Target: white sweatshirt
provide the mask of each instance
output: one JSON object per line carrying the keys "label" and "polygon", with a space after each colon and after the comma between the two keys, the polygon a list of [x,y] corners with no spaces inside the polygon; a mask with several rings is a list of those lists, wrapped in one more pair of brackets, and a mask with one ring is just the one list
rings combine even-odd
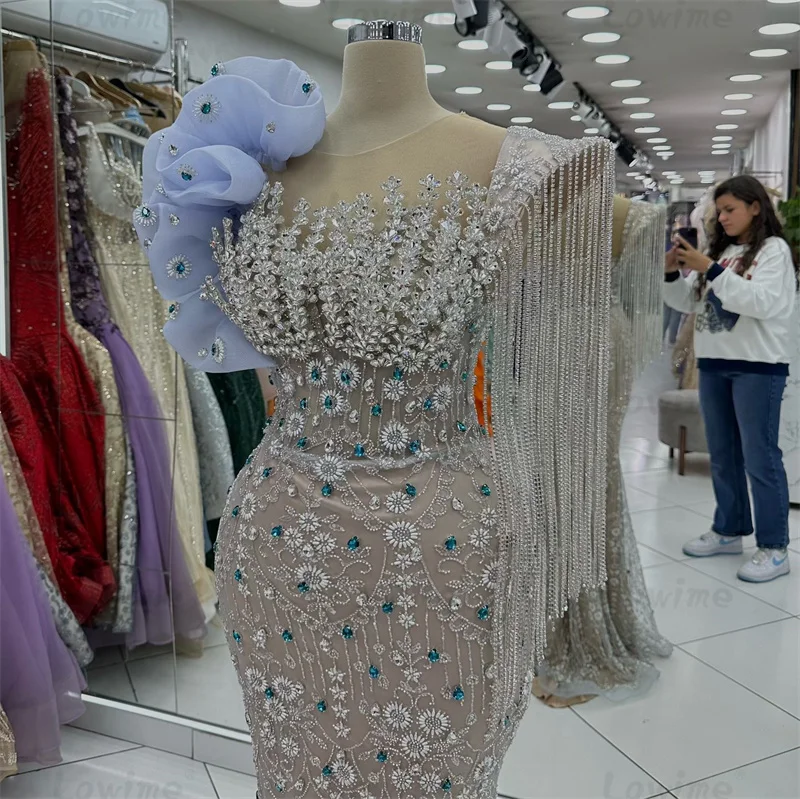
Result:
{"label": "white sweatshirt", "polygon": [[797,285],[790,248],[786,241],[778,237],[770,237],[765,241],[747,272],[741,277],[734,269],[746,249],[745,245],[730,245],[707,274],[708,282],[702,299],[696,299],[695,284],[699,276],[696,272],[686,279],[668,277],[664,285],[664,298],[667,305],[684,313],[696,313],[694,347],[700,368],[714,368],[713,361],[736,361],[748,364],[788,365],[798,347],[794,339],[797,327],[792,324],[797,298]]}

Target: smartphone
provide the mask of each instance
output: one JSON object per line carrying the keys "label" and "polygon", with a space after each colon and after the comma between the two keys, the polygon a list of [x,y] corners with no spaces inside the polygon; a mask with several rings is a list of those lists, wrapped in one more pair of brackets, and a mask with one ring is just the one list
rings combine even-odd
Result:
{"label": "smartphone", "polygon": [[679,235],[696,249],[698,248],[698,231],[696,227],[681,227],[677,230]]}

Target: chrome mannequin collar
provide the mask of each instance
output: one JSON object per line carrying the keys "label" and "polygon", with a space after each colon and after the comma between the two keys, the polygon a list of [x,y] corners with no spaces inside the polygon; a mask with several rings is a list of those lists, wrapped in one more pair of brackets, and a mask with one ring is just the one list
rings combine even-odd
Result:
{"label": "chrome mannequin collar", "polygon": [[353,25],[348,31],[348,44],[365,41],[378,41],[385,40],[402,41],[422,45],[422,29],[420,25],[404,21],[375,20]]}

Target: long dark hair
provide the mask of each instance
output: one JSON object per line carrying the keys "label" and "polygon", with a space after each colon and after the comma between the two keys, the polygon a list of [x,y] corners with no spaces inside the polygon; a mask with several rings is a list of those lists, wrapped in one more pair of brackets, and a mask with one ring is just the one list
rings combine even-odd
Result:
{"label": "long dark hair", "polygon": [[[747,247],[736,269],[737,274],[745,274],[752,264],[766,239],[770,237],[779,237],[786,240],[782,226],[770,198],[762,184],[754,177],[747,175],[739,175],[725,181],[718,186],[714,193],[714,203],[722,196],[729,194],[751,206],[756,201],[760,206],[760,213],[754,217],[748,232]],[[714,226],[714,230],[711,236],[708,255],[716,261],[730,245],[738,243],[735,238],[728,236],[717,217]],[[697,282],[698,298],[702,297],[707,281],[706,276],[702,274]],[[795,261],[795,271],[798,272],[798,265]]]}

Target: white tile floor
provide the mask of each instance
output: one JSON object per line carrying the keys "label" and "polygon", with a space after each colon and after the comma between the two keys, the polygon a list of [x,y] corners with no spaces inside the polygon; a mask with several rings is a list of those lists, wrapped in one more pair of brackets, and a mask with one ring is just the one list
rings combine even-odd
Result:
{"label": "white tile floor", "polygon": [[[713,502],[706,458],[691,456],[686,477],[676,477],[664,448],[646,438],[654,430],[653,405],[642,392],[628,420],[622,457],[640,552],[660,628],[677,646],[671,658],[659,664],[662,677],[647,696],[617,705],[600,698],[574,709],[553,710],[533,701],[505,763],[500,785],[501,795],[515,799],[723,799],[799,799],[800,788],[800,511],[792,511],[792,544],[795,572],[769,585],[749,585],[735,579],[738,557],[697,561],[681,554],[681,542],[708,529]],[[255,783],[253,777],[111,738],[69,728],[64,733],[64,764],[26,772],[0,784],[2,799],[127,797],[221,799],[254,799]],[[181,713],[237,728],[244,726],[239,689],[218,632],[202,659],[179,658],[177,707]],[[125,664],[114,653],[107,654],[90,677],[93,689],[174,711],[173,675],[164,654],[155,651]],[[650,375],[649,392],[663,379],[663,369]]]}

